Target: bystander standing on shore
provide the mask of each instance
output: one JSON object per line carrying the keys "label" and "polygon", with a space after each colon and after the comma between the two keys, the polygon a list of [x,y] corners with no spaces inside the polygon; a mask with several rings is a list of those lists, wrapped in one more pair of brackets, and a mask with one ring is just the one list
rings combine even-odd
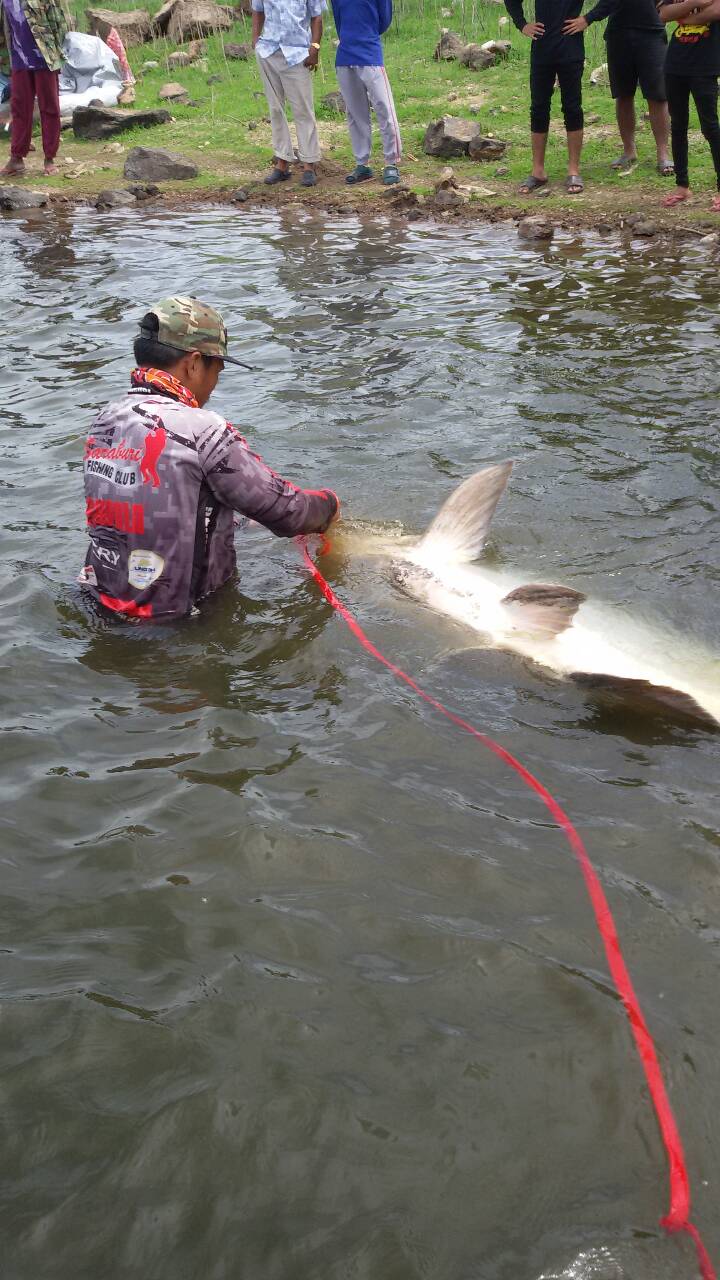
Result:
{"label": "bystander standing on shore", "polygon": [[269,186],[290,179],[290,164],[296,159],[285,108],[287,100],[292,108],[298,143],[298,156],[303,166],[302,185],[308,187],[317,183],[316,166],[321,156],[313,98],[312,72],[317,69],[323,29],[322,14],[327,7],[326,0],[252,0],[252,41],[262,82],[269,108],[274,152],[273,170],[264,180]]}
{"label": "bystander standing on shore", "polygon": [[675,171],[669,157],[669,119],[664,74],[667,41],[663,23],[657,11],[655,0],[600,0],[589,12],[565,22],[565,34],[578,34],[593,23],[608,18],[605,36],[611,94],[615,101],[616,115],[623,152],[610,166],[621,174],[629,174],[637,164],[635,97],[638,84],[648,105],[649,118],[656,146],[657,170],[661,176],[671,177]]}
{"label": "bystander standing on shore", "polygon": [[567,137],[568,169],[564,188],[572,196],[585,190],[579,167],[583,140],[582,76],[584,65],[584,44],[582,31],[568,31],[568,26],[579,14],[584,0],[535,0],[535,21],[526,21],[522,0],[505,0],[507,11],[518,30],[532,41],[530,68],[532,172],[520,187],[520,193],[529,194],[547,186],[548,180],[545,168],[545,156],[549,129],[551,100],[557,78],[560,88],[562,108]]}
{"label": "bystander standing on shore", "polygon": [[339,41],[336,57],[336,73],[346,108],[349,133],[356,165],[345,181],[351,185],[373,178],[373,172],[369,165],[372,143],[371,107],[375,114],[380,132],[384,156],[383,183],[388,186],[400,181],[399,166],[402,150],[400,131],[391,88],[385,67],[381,37],[392,22],[392,0],[332,0],[333,13]]}
{"label": "bystander standing on shore", "polygon": [[[689,101],[692,95],[698,115],[701,130],[709,146],[715,171],[717,188],[720,193],[720,123],[718,119],[718,77],[720,73],[720,0],[681,0],[681,2],[660,4],[659,13],[664,22],[678,22],[669,43],[665,67],[665,75],[671,123],[671,139],[677,189],[663,199],[665,207],[671,207],[688,199],[690,195],[688,153]],[[713,198],[711,206],[714,212],[720,212],[720,194]]]}
{"label": "bystander standing on shore", "polygon": [[0,0],[0,70],[9,71],[11,80],[11,155],[0,176],[21,176],[24,172],[24,160],[31,148],[34,105],[37,98],[40,115],[45,175],[57,173],[55,160],[60,144],[59,72],[62,64],[62,45],[70,26],[70,19],[63,0]]}

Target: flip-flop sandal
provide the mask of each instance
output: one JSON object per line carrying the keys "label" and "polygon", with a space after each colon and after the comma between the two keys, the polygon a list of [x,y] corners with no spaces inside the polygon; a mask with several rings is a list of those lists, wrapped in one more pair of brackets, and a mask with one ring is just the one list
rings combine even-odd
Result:
{"label": "flip-flop sandal", "polygon": [[658,174],[663,177],[671,177],[675,176],[675,169],[673,163],[668,161],[663,164],[657,164],[657,170]]}
{"label": "flip-flop sandal", "polygon": [[584,190],[584,183],[582,179],[579,175],[569,175],[565,181],[565,189],[568,194],[572,195],[581,194]]}
{"label": "flip-flop sandal", "polygon": [[610,164],[610,168],[614,170],[622,170],[631,165],[637,165],[637,158],[629,158],[624,153]]}
{"label": "flip-flop sandal", "polygon": [[539,189],[547,186],[548,182],[548,178],[540,179],[531,175],[521,183],[518,189],[520,194],[531,194]]}
{"label": "flip-flop sandal", "polygon": [[681,204],[689,203],[690,199],[690,195],[680,195],[673,193],[664,197],[662,201],[662,206],[666,208],[671,208],[676,207]]}

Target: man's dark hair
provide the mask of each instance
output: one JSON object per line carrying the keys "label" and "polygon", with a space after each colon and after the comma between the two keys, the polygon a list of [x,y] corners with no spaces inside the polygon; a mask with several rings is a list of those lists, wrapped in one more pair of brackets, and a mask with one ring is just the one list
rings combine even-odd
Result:
{"label": "man's dark hair", "polygon": [[[188,352],[158,341],[159,321],[156,313],[148,312],[140,322],[140,332],[134,343],[134,353],[136,364],[141,367],[148,367],[170,372]],[[215,357],[200,353],[205,366],[211,365]]]}

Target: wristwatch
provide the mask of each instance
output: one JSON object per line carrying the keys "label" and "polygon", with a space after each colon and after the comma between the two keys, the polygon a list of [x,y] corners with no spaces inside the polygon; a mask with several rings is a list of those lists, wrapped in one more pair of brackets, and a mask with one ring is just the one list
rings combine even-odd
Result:
{"label": "wristwatch", "polygon": [[309,47],[313,49],[320,50],[320,44],[316,42],[312,42]]}

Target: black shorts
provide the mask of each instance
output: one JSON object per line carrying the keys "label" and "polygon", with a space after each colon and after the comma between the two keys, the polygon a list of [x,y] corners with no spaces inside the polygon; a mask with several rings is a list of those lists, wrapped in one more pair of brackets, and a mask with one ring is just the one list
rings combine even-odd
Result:
{"label": "black shorts", "polygon": [[634,97],[638,84],[645,99],[652,102],[666,102],[664,71],[667,43],[664,31],[622,29],[606,35],[608,68],[611,93],[614,99]]}
{"label": "black shorts", "polygon": [[549,129],[551,101],[557,76],[559,83],[563,115],[566,131],[571,132],[583,129],[582,89],[583,61],[539,63],[531,59],[530,73],[531,119],[531,131],[535,133],[546,133]]}

